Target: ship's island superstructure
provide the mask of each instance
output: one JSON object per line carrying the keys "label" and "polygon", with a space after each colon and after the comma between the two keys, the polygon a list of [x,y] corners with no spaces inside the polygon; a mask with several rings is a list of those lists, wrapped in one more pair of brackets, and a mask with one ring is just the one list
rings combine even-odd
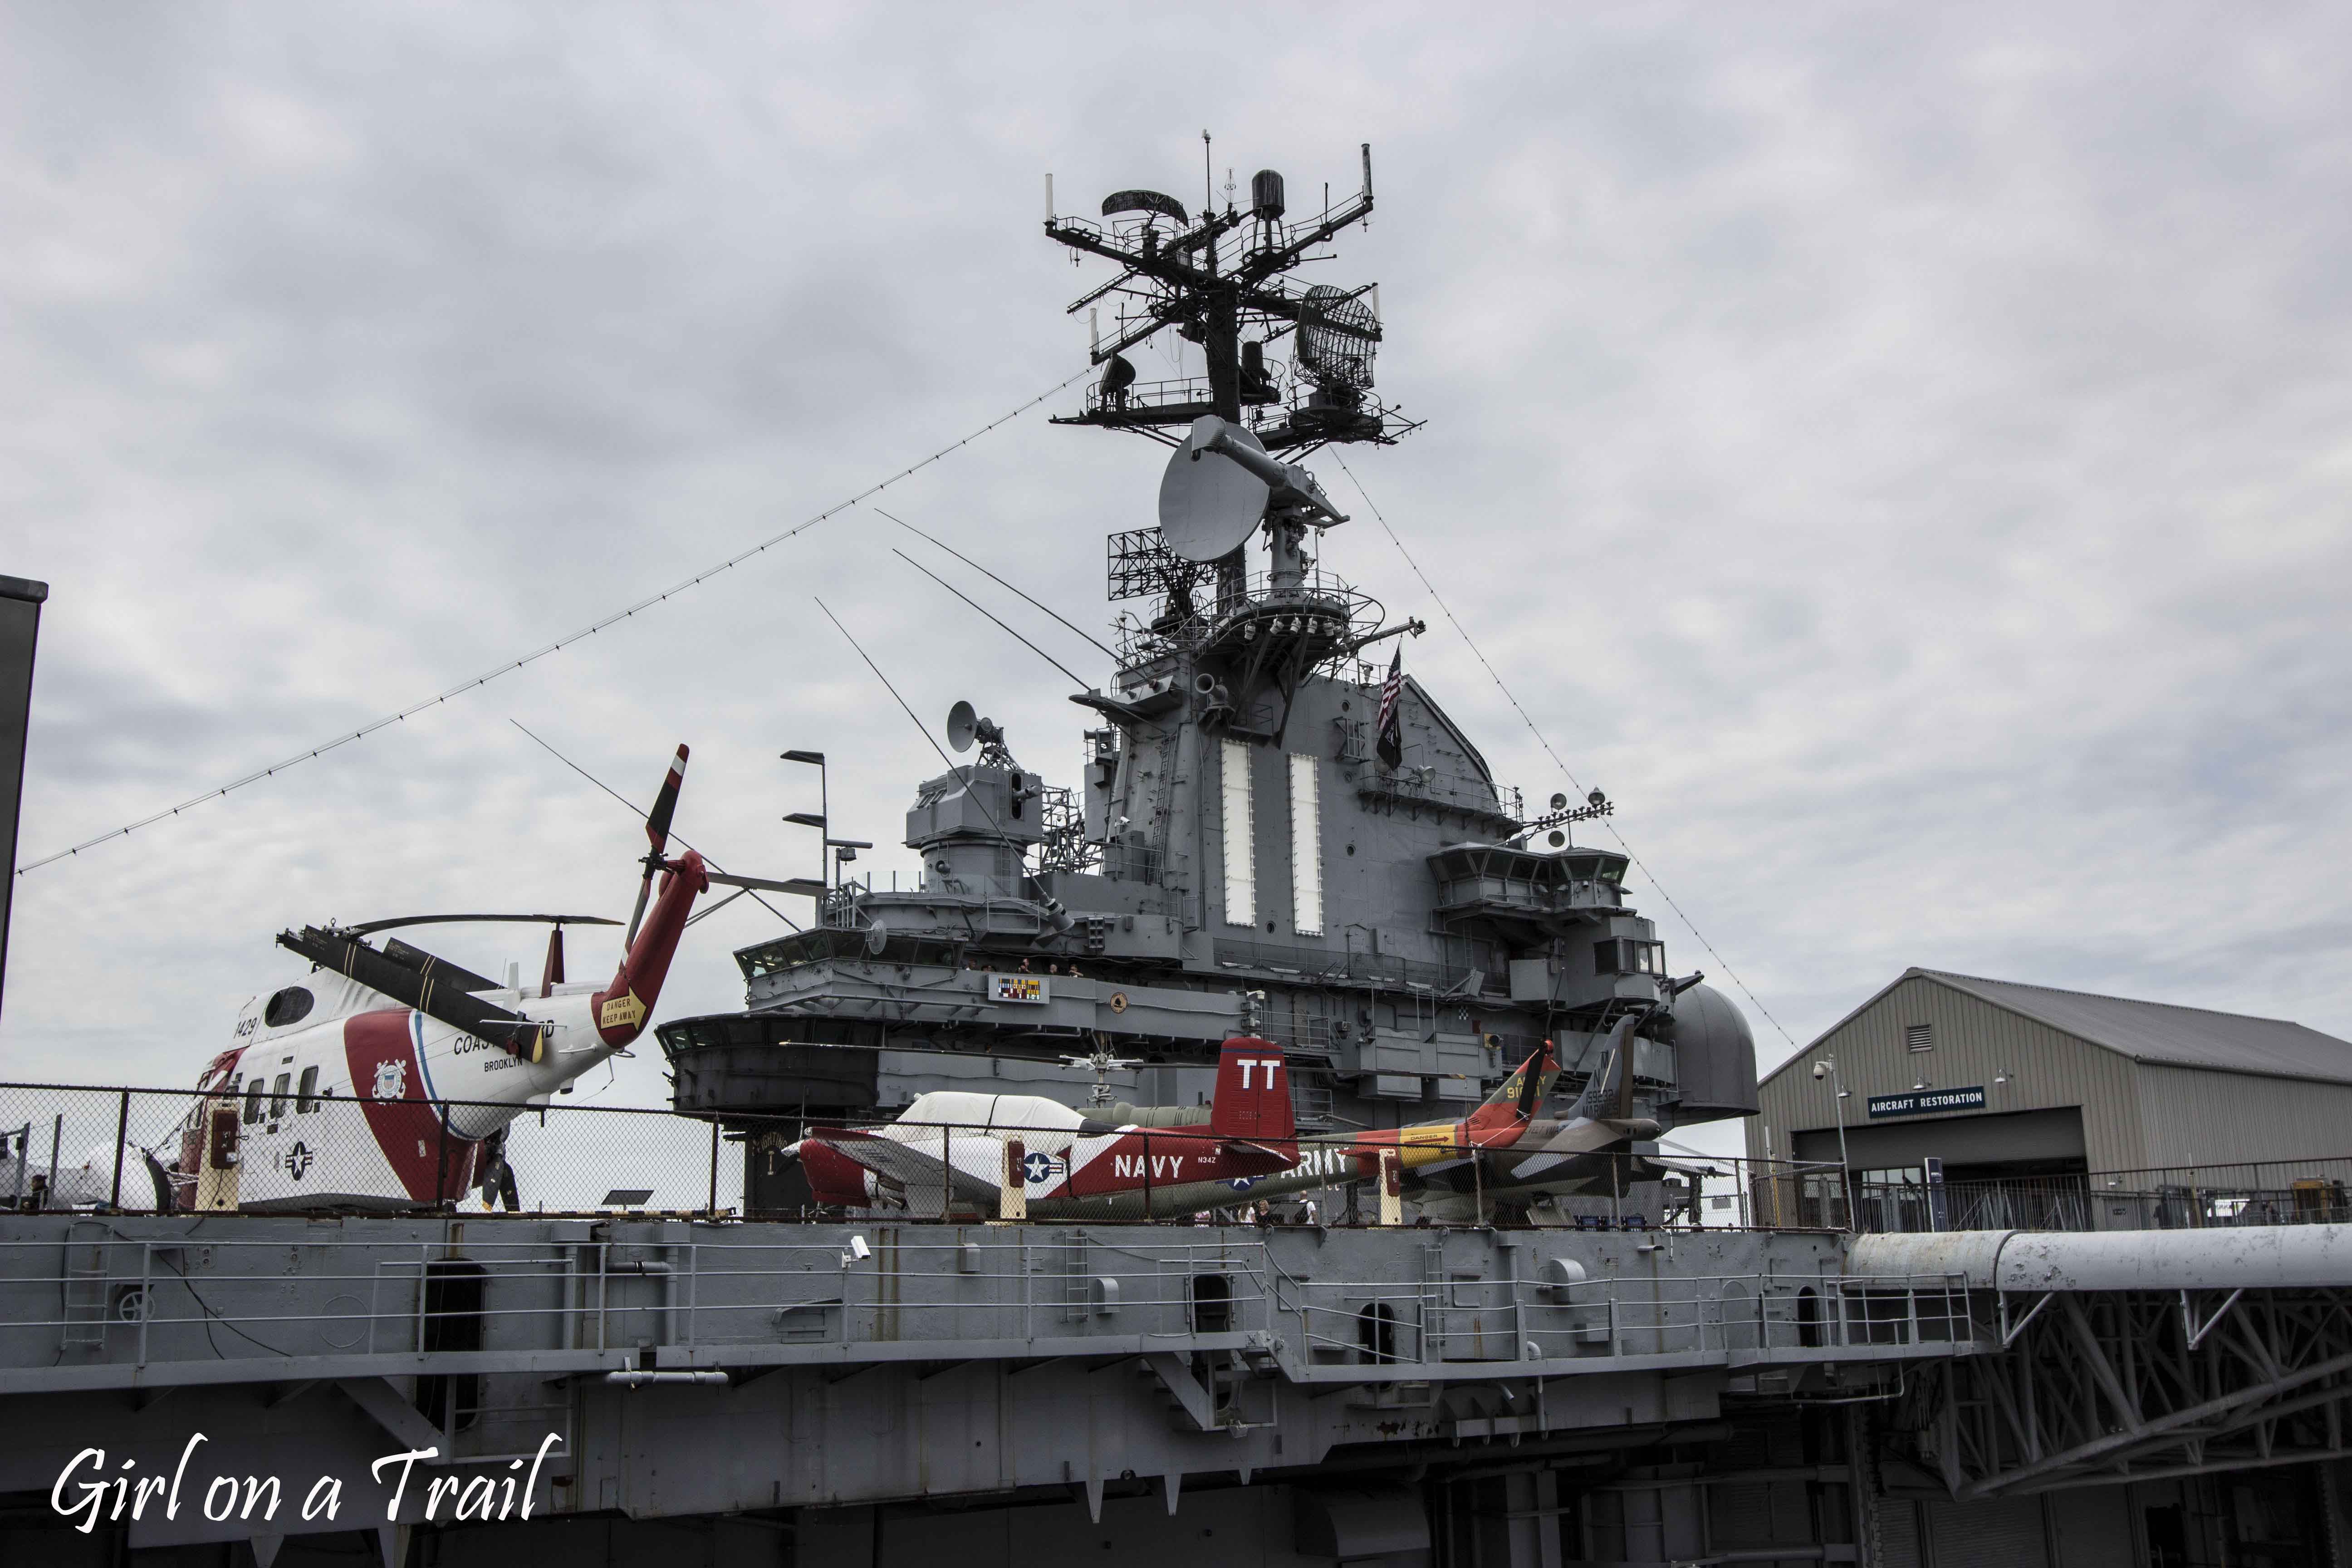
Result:
{"label": "ship's island superstructure", "polygon": [[[1255,174],[1248,205],[1199,213],[1156,191],[1117,192],[1096,219],[1049,217],[1048,237],[1122,269],[1072,309],[1117,302],[1092,351],[1103,371],[1069,424],[1134,432],[1175,449],[1161,485],[1160,524],[1112,533],[1107,555],[1118,669],[1109,688],[1071,695],[1087,714],[1083,777],[1066,785],[1022,764],[1003,730],[960,703],[947,738],[976,757],[919,785],[904,839],[923,859],[918,886],[881,890],[844,877],[824,890],[816,928],[739,951],[749,1008],[663,1026],[678,1110],[731,1125],[744,1139],[751,1212],[790,1211],[807,1202],[796,1173],[768,1156],[805,1121],[885,1113],[932,1088],[995,1088],[1076,1099],[1088,1086],[1068,1059],[1091,1058],[1100,1101],[1124,1090],[1118,1116],[1164,1126],[1198,1113],[1223,1039],[1253,1032],[1285,1048],[1301,1130],[1390,1127],[1460,1114],[1549,1037],[1571,1094],[1601,1065],[1600,1040],[1626,1012],[1643,1012],[1634,1062],[1641,1111],[1665,1128],[1754,1111],[1753,1040],[1735,1006],[1696,978],[1673,979],[1655,925],[1627,900],[1627,855],[1572,842],[1573,826],[1611,809],[1600,794],[1532,812],[1392,650],[1421,629],[1322,567],[1326,532],[1345,519],[1297,461],[1329,444],[1390,445],[1414,427],[1373,391],[1374,290],[1298,284],[1289,274],[1372,207],[1369,149],[1362,189],[1349,202],[1290,223],[1280,174]],[[1205,374],[1144,384],[1125,352],[1164,332],[1198,346]],[[1198,449],[1220,428],[1268,479]],[[1538,1198],[1527,1218],[1570,1206]]]}

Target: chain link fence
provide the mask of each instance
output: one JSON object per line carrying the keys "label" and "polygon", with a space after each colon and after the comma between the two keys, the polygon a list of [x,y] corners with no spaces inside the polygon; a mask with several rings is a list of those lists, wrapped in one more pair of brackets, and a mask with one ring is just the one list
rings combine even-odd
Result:
{"label": "chain link fence", "polygon": [[717,1125],[652,1109],[551,1103],[544,1107],[393,1096],[359,1098],[325,1093],[285,1078],[251,1080],[235,1096],[174,1089],[0,1084],[0,1207],[15,1211],[100,1209],[121,1212],[413,1212],[421,1208],[555,1214],[665,1211],[702,1215],[741,1213],[744,1160]]}
{"label": "chain link fence", "polygon": [[[0,1212],[656,1215],[795,1220],[837,1217],[843,1209],[822,1205],[786,1151],[822,1121],[788,1114],[710,1121],[657,1108],[440,1100],[383,1092],[357,1098],[320,1090],[299,1079],[251,1080],[234,1095],[163,1089],[0,1083]],[[1534,1225],[1591,1229],[1837,1227],[1841,1216],[1812,1197],[1803,1167],[1730,1159],[1663,1161],[1650,1154],[1583,1155],[1582,1194],[1568,1197],[1514,1184],[1509,1152],[1415,1143],[1442,1156],[1439,1169],[1409,1172],[1407,1223]],[[1130,1132],[1140,1176],[1113,1218],[1188,1224],[1199,1215],[1270,1224],[1377,1225],[1382,1211],[1371,1162],[1352,1158],[1342,1137],[1303,1139],[1300,1150],[1328,1179],[1311,1190],[1255,1194],[1245,1180],[1211,1209],[1153,1174],[1224,1141],[1221,1135],[1120,1109],[1151,1125]],[[1024,1129],[928,1126],[896,1137],[931,1152],[914,1176],[876,1178],[881,1207],[912,1219],[993,1217],[1000,1137]],[[1032,1153],[1066,1150],[1075,1133],[1068,1126],[1026,1130]],[[938,1162],[942,1152],[964,1173],[953,1179]]]}

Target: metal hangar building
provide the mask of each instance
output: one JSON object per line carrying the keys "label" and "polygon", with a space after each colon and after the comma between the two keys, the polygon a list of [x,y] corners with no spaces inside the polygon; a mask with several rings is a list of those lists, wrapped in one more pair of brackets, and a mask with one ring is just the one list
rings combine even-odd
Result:
{"label": "metal hangar building", "polygon": [[[2352,1044],[2292,1022],[2083,993],[1912,967],[1762,1080],[1759,1114],[1748,1124],[1748,1154],[1844,1165],[1863,1209],[1940,1181],[1953,1194],[1938,1223],[1857,1214],[1864,1228],[1957,1228],[1991,1223],[2133,1228],[2223,1222],[2248,1202],[2290,1206],[2305,1218],[2346,1218],[2346,1128],[2352,1125]],[[2042,1213],[2053,1205],[2074,1205],[2083,1213]]]}

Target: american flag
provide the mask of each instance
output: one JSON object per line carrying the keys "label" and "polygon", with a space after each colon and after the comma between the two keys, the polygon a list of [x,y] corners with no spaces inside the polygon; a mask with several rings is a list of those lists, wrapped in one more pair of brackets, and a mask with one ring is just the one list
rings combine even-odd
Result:
{"label": "american flag", "polygon": [[1392,659],[1391,668],[1383,685],[1376,728],[1378,754],[1382,763],[1392,768],[1400,764],[1402,756],[1401,730],[1398,712],[1402,683],[1401,645]]}

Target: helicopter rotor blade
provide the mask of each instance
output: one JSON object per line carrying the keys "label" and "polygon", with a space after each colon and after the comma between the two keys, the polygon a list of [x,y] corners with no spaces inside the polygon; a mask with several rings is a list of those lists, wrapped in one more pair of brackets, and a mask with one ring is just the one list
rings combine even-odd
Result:
{"label": "helicopter rotor blade", "polygon": [[681,742],[646,823],[652,854],[661,856],[665,851],[689,753],[688,746]]}
{"label": "helicopter rotor blade", "polygon": [[569,914],[453,913],[402,917],[361,922],[334,929],[356,937],[410,926],[435,923],[530,923],[564,925],[620,925],[620,921],[606,917]]}
{"label": "helicopter rotor blade", "polygon": [[655,874],[661,867],[689,752],[688,744],[680,742],[652,808],[647,814],[646,826],[650,847],[645,861],[644,877],[622,944],[625,957],[632,948],[651,894]]}
{"label": "helicopter rotor blade", "polygon": [[420,975],[457,987],[469,994],[501,989],[501,984],[394,937],[380,950],[385,958],[416,971]]}
{"label": "helicopter rotor blade", "polygon": [[281,931],[277,942],[320,966],[343,974],[451,1027],[497,1044],[522,1060],[536,1064],[544,1058],[550,1032],[549,1026],[480,999],[454,980],[444,981],[398,962],[344,933],[306,927],[299,932]]}

